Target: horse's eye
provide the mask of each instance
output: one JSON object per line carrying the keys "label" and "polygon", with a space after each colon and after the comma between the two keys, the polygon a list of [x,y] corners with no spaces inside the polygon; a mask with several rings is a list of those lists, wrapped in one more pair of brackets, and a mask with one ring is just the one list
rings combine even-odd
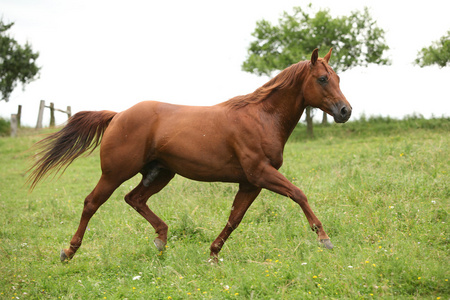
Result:
{"label": "horse's eye", "polygon": [[324,84],[328,82],[326,81],[328,81],[326,76],[322,76],[318,78],[318,81],[320,84]]}

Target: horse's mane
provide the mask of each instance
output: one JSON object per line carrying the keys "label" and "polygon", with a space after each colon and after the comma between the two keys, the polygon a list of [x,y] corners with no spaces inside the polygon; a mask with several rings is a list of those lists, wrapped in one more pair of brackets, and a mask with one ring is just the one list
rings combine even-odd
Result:
{"label": "horse's mane", "polygon": [[267,99],[270,94],[275,91],[281,89],[290,88],[296,85],[301,76],[300,75],[305,69],[309,65],[309,61],[302,61],[288,67],[282,71],[262,86],[257,89],[252,93],[245,95],[237,96],[231,99],[220,104],[226,106],[236,108],[240,108],[245,106],[249,104],[259,103]]}

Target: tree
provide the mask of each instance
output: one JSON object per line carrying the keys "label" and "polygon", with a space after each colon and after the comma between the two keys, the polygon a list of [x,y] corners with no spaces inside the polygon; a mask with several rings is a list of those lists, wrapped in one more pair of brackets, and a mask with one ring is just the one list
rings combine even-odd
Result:
{"label": "tree", "polygon": [[440,38],[440,40],[432,43],[432,45],[427,48],[423,48],[418,52],[418,56],[415,63],[421,67],[428,66],[435,64],[442,68],[443,67],[450,66],[450,29],[445,36]]}
{"label": "tree", "polygon": [[40,69],[36,64],[36,60],[39,56],[39,52],[33,52],[31,46],[28,42],[23,46],[19,45],[17,41],[7,35],[6,36],[6,31],[12,27],[14,23],[5,24],[1,19],[0,22],[0,90],[1,96],[0,101],[2,100],[9,101],[9,96],[17,85],[18,82],[21,82],[23,87],[27,84],[35,80]]}
{"label": "tree", "polygon": [[[242,63],[242,70],[255,74],[271,76],[273,71],[282,70],[298,61],[308,59],[314,49],[319,48],[324,55],[333,46],[333,57],[330,61],[330,64],[336,72],[342,72],[357,66],[367,66],[371,64],[390,64],[389,60],[382,55],[390,48],[385,44],[384,30],[378,27],[366,7],[363,12],[357,11],[351,12],[349,16],[344,16],[333,18],[330,14],[328,9],[322,9],[313,14],[308,13],[313,10],[310,3],[307,12],[300,7],[294,7],[293,15],[284,12],[277,25],[272,25],[269,21],[263,20],[257,22],[255,31],[251,35],[257,39],[251,43],[248,49],[248,59]],[[308,126],[311,130],[309,133],[312,137],[312,122],[311,112],[307,108],[306,113]]]}

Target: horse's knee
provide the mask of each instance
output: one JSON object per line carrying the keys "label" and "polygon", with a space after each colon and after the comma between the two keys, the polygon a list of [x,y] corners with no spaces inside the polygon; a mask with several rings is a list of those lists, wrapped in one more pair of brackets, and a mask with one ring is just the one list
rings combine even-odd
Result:
{"label": "horse's knee", "polygon": [[303,191],[298,188],[295,188],[291,193],[291,195],[289,195],[289,199],[290,198],[294,201],[300,205],[301,205],[308,202],[306,195],[303,192]]}

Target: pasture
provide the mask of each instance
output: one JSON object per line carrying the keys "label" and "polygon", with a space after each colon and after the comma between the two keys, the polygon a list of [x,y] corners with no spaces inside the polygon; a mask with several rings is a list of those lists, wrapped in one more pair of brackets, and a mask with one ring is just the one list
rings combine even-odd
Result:
{"label": "pasture", "polygon": [[332,251],[320,247],[299,206],[289,199],[267,191],[261,193],[220,253],[218,265],[208,263],[210,245],[226,223],[237,188],[235,184],[193,182],[178,176],[162,191],[149,200],[149,207],[169,225],[169,237],[166,251],[160,254],[153,245],[154,232],[152,227],[122,199],[138,182],[137,177],[124,183],[92,218],[81,247],[72,261],[62,264],[59,258],[60,249],[66,248],[78,225],[84,200],[100,176],[98,149],[90,156],[77,159],[59,179],[45,180],[30,194],[25,183],[25,171],[29,165],[27,150],[43,136],[22,134],[19,138],[0,138],[0,298],[5,299],[321,299],[370,299],[374,298],[403,299],[448,299],[450,295],[449,214],[450,120],[445,118],[427,120],[411,118],[403,121],[380,119],[362,120],[341,125],[315,126],[316,138],[312,140],[303,139],[304,126],[297,127],[285,149],[282,173],[305,192],[312,208],[322,222],[335,247]]}

